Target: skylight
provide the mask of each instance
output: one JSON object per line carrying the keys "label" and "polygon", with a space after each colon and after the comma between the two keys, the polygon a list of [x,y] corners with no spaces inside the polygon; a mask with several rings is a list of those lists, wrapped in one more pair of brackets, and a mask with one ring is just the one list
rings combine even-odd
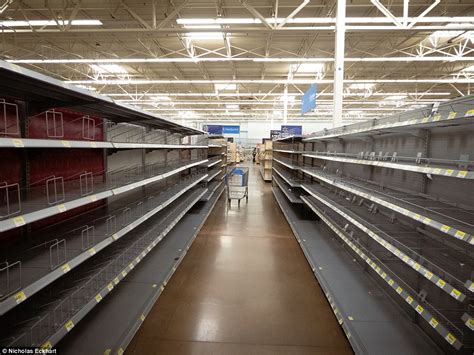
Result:
{"label": "skylight", "polygon": [[90,66],[93,70],[99,74],[128,74],[127,70],[123,67],[119,65],[115,64],[90,64]]}
{"label": "skylight", "polygon": [[[42,27],[49,26],[66,25],[70,24],[68,20],[58,20],[58,23],[54,20],[31,20],[27,21],[23,20],[15,21],[17,20],[10,20],[6,21],[0,21],[0,27]],[[103,24],[100,20],[86,19],[81,20],[72,20],[71,26],[99,26]]]}

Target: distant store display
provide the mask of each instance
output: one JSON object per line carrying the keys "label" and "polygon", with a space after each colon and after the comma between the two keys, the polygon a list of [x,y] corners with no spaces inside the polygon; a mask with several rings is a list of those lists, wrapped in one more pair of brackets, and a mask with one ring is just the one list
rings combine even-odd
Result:
{"label": "distant store display", "polygon": [[234,134],[240,134],[240,126],[238,125],[206,125],[202,128],[206,131],[211,135]]}
{"label": "distant store display", "polygon": [[302,126],[294,125],[282,125],[281,128],[281,134],[282,136],[295,135],[302,135]]}
{"label": "distant store display", "polygon": [[274,139],[280,136],[281,134],[281,130],[270,130],[270,138],[273,139]]}

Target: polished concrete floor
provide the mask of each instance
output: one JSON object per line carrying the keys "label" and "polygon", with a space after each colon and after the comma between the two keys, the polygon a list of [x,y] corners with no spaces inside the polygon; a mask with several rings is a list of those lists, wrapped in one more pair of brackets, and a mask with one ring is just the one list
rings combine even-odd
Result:
{"label": "polished concrete floor", "polygon": [[248,205],[243,201],[239,210],[235,201],[229,209],[225,198],[221,198],[185,258],[128,348],[126,354],[173,354],[225,355],[264,354],[352,354],[351,349],[307,263],[290,229],[273,196],[270,183],[263,183],[257,167],[253,167],[250,172]]}

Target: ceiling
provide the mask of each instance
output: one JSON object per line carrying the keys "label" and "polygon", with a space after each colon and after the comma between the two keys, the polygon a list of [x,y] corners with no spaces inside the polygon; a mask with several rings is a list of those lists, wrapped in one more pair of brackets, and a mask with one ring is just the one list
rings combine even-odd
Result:
{"label": "ceiling", "polygon": [[[39,1],[35,0],[0,0],[0,24],[0,58],[7,60],[65,81],[86,87],[124,103],[135,105],[159,116],[192,124],[204,121],[282,120],[285,85],[288,91],[288,121],[332,121],[332,112],[334,69],[336,0],[110,0],[106,1],[86,0]],[[474,78],[474,2],[469,0],[414,0],[409,3],[407,24],[416,21],[412,26],[402,23],[397,25],[369,0],[347,0],[346,15],[343,123],[395,114],[427,104],[469,94]],[[318,106],[314,112],[300,116],[301,95],[313,81],[318,83]],[[403,0],[380,1],[398,21],[404,15]],[[432,5],[437,4],[422,18],[416,18]],[[299,11],[282,23],[295,9]]]}

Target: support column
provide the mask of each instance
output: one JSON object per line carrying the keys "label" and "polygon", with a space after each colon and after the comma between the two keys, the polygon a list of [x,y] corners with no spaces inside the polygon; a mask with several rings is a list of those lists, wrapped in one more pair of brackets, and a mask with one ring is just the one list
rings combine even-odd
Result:
{"label": "support column", "polygon": [[283,123],[286,124],[287,124],[288,108],[288,85],[285,85],[284,88],[284,101],[283,118]]}
{"label": "support column", "polygon": [[342,126],[343,89],[345,46],[345,33],[346,11],[346,0],[337,0],[336,32],[335,45],[335,56],[334,79],[333,114],[333,127],[337,127]]}

